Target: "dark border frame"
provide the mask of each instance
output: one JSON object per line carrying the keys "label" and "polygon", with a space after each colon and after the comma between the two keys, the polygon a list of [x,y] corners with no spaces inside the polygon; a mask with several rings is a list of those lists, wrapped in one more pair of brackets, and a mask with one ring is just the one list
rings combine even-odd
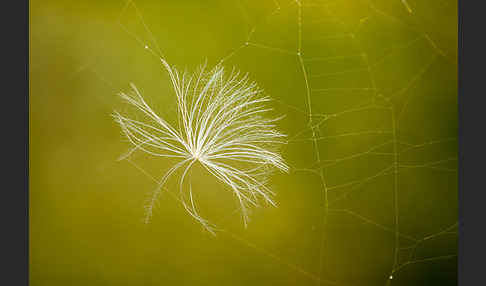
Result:
{"label": "dark border frame", "polygon": [[[482,38],[484,34],[484,9],[478,5],[482,1],[474,1],[458,0],[458,97],[459,119],[459,164],[458,168],[459,184],[459,243],[458,248],[459,252],[458,265],[459,285],[484,285],[486,246],[485,216],[486,190],[484,186],[485,171],[484,164],[486,141],[483,133],[485,120],[483,116],[485,115],[483,100],[485,79],[484,73],[486,44]],[[469,40],[464,47],[464,38]]]}
{"label": "dark border frame", "polygon": [[2,157],[2,194],[0,212],[0,216],[3,223],[0,233],[2,250],[0,254],[4,263],[1,268],[0,285],[29,285],[29,198],[28,194],[29,180],[28,158],[29,146],[29,29],[29,0],[22,1],[8,1],[4,3],[2,11],[4,15],[0,18],[2,30],[2,68],[4,69],[1,82],[2,86],[2,105],[3,110],[1,114],[2,130],[1,138],[3,154],[8,158]]}
{"label": "dark border frame", "polygon": [[[484,279],[486,250],[485,219],[486,189],[483,182],[486,175],[484,170],[483,161],[486,142],[483,138],[485,106],[481,101],[484,96],[484,74],[486,46],[482,43],[485,12],[478,4],[482,1],[472,1],[458,0],[458,71],[459,145],[459,252],[458,265],[459,285],[480,285]],[[7,226],[2,232],[4,263],[1,280],[3,285],[29,285],[29,194],[29,93],[29,0],[25,1],[9,1],[5,3],[3,11],[11,17],[2,17],[5,38],[3,38],[3,57],[10,64],[5,67],[2,83],[3,97],[3,108],[10,112],[3,112],[3,142],[8,144],[3,150],[10,160],[4,160],[5,166],[3,174],[4,178],[9,179],[11,184],[3,184],[3,204],[0,215]],[[464,33],[469,41],[464,50]],[[14,102],[23,113],[11,107]],[[20,139],[20,143],[11,138]]]}

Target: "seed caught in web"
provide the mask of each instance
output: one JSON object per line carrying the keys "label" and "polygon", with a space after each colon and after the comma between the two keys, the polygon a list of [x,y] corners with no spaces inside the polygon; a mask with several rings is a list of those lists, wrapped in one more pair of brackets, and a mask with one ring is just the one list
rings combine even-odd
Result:
{"label": "seed caught in web", "polygon": [[121,98],[141,112],[144,119],[133,119],[116,112],[112,115],[133,147],[121,158],[126,158],[138,150],[157,157],[168,158],[175,158],[179,160],[165,174],[145,206],[145,223],[149,222],[152,216],[154,206],[165,183],[176,171],[180,170],[179,185],[180,200],[186,211],[209,231],[214,234],[214,226],[199,215],[193,196],[193,187],[183,187],[189,171],[198,161],[207,171],[231,190],[238,201],[244,223],[246,227],[250,208],[259,205],[263,202],[275,205],[272,192],[268,186],[268,177],[276,169],[287,173],[289,168],[280,154],[280,146],[285,143],[285,135],[276,130],[275,122],[281,119],[267,116],[272,109],[267,106],[270,100],[256,84],[250,81],[247,75],[241,76],[239,72],[226,73],[223,67],[219,65],[209,71],[203,66],[195,74],[180,73],[161,58],[163,66],[168,71],[177,102],[178,123],[172,125],[162,118],[148,105],[135,85],[131,83],[131,93],[120,93]]}

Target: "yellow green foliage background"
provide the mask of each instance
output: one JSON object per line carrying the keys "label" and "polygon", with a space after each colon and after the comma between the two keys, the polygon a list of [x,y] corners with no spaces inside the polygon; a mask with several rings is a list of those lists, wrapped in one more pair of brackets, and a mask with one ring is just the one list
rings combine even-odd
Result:
{"label": "yellow green foliage background", "polygon": [[[413,285],[457,285],[457,2],[448,0],[417,1],[413,0],[245,1],[46,1],[32,0],[30,4],[30,147],[30,285]],[[194,170],[191,180],[202,213],[224,230],[213,237],[202,229],[171,196],[163,193],[150,225],[142,224],[144,201],[157,184],[149,176],[159,178],[174,161],[137,154],[129,162],[116,159],[130,147],[109,115],[115,110],[129,111],[116,94],[135,83],[149,103],[165,118],[176,118],[175,99],[166,73],[157,59],[145,49],[144,44],[154,49],[158,46],[167,60],[181,70],[191,71],[205,61],[210,67],[221,61],[229,69],[234,67],[247,74],[275,100],[272,105],[277,113],[286,116],[277,126],[290,137],[282,152],[291,169],[289,174],[275,174],[270,181],[278,206],[255,209],[245,230],[232,194],[201,169]],[[171,181],[167,187],[175,189],[176,183]]]}

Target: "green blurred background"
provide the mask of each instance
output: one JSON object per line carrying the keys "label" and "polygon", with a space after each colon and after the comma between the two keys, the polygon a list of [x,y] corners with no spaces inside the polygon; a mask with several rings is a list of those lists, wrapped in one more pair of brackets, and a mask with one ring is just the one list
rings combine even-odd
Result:
{"label": "green blurred background", "polygon": [[[217,1],[67,1],[31,0],[30,9],[30,284],[38,285],[386,285],[457,285],[457,2],[452,0],[407,0],[253,1],[239,0]],[[223,230],[214,237],[203,230],[170,195],[162,194],[151,224],[142,224],[144,201],[156,185],[150,177],[160,177],[173,162],[135,154],[130,162],[116,160],[130,147],[109,115],[116,109],[137,117],[120,100],[116,93],[127,90],[130,82],[135,83],[155,110],[167,118],[175,118],[175,99],[167,75],[157,59],[143,48],[144,44],[155,49],[157,43],[170,64],[190,71],[205,61],[211,67],[224,58],[223,65],[246,72],[274,99],[273,106],[278,113],[287,115],[278,126],[291,140],[283,150],[283,155],[292,168],[290,174],[274,174],[269,185],[276,193],[277,206],[254,209],[248,228],[244,228],[230,192],[201,170],[195,169],[191,179],[202,214]],[[327,213],[323,197],[324,183],[328,190]],[[175,182],[169,182],[169,189],[175,189]]]}

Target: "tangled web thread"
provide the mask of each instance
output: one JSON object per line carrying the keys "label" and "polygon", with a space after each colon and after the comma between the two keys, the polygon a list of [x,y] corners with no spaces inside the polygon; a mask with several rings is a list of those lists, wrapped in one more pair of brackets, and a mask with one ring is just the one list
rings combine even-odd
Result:
{"label": "tangled web thread", "polygon": [[[425,159],[418,162],[408,156],[408,151],[426,152],[425,147],[457,142],[457,137],[441,134],[428,134],[418,139],[406,139],[401,130],[410,103],[421,95],[431,95],[431,90],[413,90],[438,63],[454,64],[454,60],[441,50],[426,32],[381,9],[376,1],[363,1],[366,8],[356,21],[350,26],[338,16],[338,3],[345,4],[350,1],[274,1],[274,7],[254,21],[248,15],[244,5],[237,1],[248,27],[247,38],[220,60],[219,65],[244,51],[256,50],[275,55],[286,55],[297,58],[299,74],[304,81],[306,109],[283,102],[279,103],[306,116],[308,125],[296,134],[289,133],[288,143],[312,141],[315,164],[299,166],[289,162],[285,164],[278,155],[278,145],[284,142],[282,137],[273,137],[271,143],[259,144],[264,150],[277,155],[282,166],[291,165],[293,170],[319,176],[322,203],[318,251],[318,268],[314,273],[280,255],[234,234],[229,237],[319,284],[339,285],[354,277],[326,278],[334,273],[328,267],[330,244],[329,214],[349,217],[393,236],[392,257],[391,265],[384,272],[385,286],[397,280],[399,272],[410,266],[455,258],[455,253],[422,257],[417,250],[427,242],[449,235],[457,235],[458,222],[447,223],[444,227],[431,229],[429,235],[407,235],[400,218],[405,211],[399,208],[401,201],[399,193],[406,193],[401,190],[402,173],[408,170],[416,172],[434,171],[455,176],[458,170],[441,164],[457,160],[455,155],[446,158],[442,152],[437,159]],[[198,80],[200,90],[220,71],[221,75],[215,77],[208,90],[206,102],[213,101],[211,96],[236,74],[224,78],[222,67],[218,67],[208,72],[202,68],[200,73],[180,80],[178,73],[165,62],[154,36],[146,24],[134,1],[128,0],[119,17],[124,14],[128,6],[136,13],[134,22],[142,26],[143,32],[133,32],[120,23],[120,27],[143,47],[162,61],[172,78],[178,101],[179,128],[175,129],[165,123],[188,147],[178,141],[166,141],[182,149],[182,154],[154,148],[155,143],[128,128],[139,140],[129,137],[134,146],[125,158],[138,149],[181,159],[180,165],[168,171],[160,181],[152,178],[159,185],[147,205],[146,222],[150,219],[154,203],[167,179],[177,168],[184,170],[180,179],[180,191],[183,204],[188,212],[212,232],[212,226],[198,215],[192,199],[192,189],[189,183],[188,196],[183,193],[184,178],[193,164],[200,160],[201,154],[192,149],[187,140],[183,111],[191,109],[195,93],[191,91],[185,101],[187,109],[181,109],[181,95],[192,88],[184,89],[186,85],[194,86]],[[390,191],[392,195],[390,207],[392,215],[390,222],[383,223],[345,205],[344,200],[375,180],[384,177],[391,177]],[[259,159],[258,163],[232,159],[217,159],[224,162],[260,166],[267,176],[250,176],[256,180],[249,180],[259,191],[251,190],[241,181],[237,181],[242,188],[235,190],[234,186],[216,176],[233,190],[240,200],[245,226],[248,218],[248,206],[257,204],[257,197],[272,204],[271,191],[264,187],[270,169],[288,170],[267,161]],[[376,72],[386,68],[381,66],[415,52],[414,46],[427,46],[431,57],[419,64],[415,71],[396,84],[398,89],[389,91],[381,87]],[[366,110],[375,110],[384,120],[375,127],[372,122],[364,122],[367,128],[322,135],[322,126],[333,119]],[[267,34],[262,33],[263,38],[257,40],[256,31],[270,25],[271,20],[285,12],[293,22],[289,25],[296,26],[295,45],[290,48],[266,40]],[[402,28],[407,30],[410,35],[400,40],[400,44],[391,46],[387,50],[374,52],[377,58],[369,57],[370,50],[364,44],[373,38],[365,32],[377,23],[394,26],[392,32],[403,33]],[[356,178],[351,176],[342,180],[335,178],[338,171],[330,172],[338,163],[358,160],[369,155],[384,156],[385,167]],[[352,150],[342,155],[329,156],[320,151],[325,147],[334,145],[323,140],[352,138],[356,142],[365,142],[366,136],[374,134],[387,136],[363,150]],[[366,94],[365,98],[359,98],[359,104],[331,106],[321,111],[315,99],[316,94],[343,94],[361,92]],[[337,49],[328,55],[319,50],[314,54],[302,43],[307,42],[312,49],[314,40],[333,47],[334,40],[339,47],[342,40],[355,48],[351,51]],[[147,107],[140,94],[132,84],[133,95],[121,95],[136,107]],[[351,79],[343,76],[358,73],[369,80],[365,86],[354,86]],[[115,117],[122,127],[133,121],[116,114]],[[328,77],[335,77],[338,83],[345,78],[345,86],[328,84]],[[413,12],[407,1],[400,2],[413,19]],[[324,34],[320,29],[312,29],[321,24],[332,29]],[[159,121],[148,114],[148,119],[159,128]],[[430,118],[440,118],[439,113],[431,112]],[[205,104],[201,103],[199,112],[205,113]],[[336,67],[335,62],[341,63],[349,68]],[[151,136],[155,133],[151,127],[147,131]],[[354,276],[360,285],[364,280]],[[449,0],[441,9],[454,2]],[[321,8],[323,13],[312,13]],[[172,138],[173,134],[159,136]],[[278,26],[279,31],[288,26]],[[144,131],[147,126],[137,126]],[[232,81],[241,80],[237,75]],[[246,81],[242,86],[252,85]],[[339,238],[339,244],[346,238]],[[264,102],[259,102],[262,110]],[[362,200],[361,205],[368,205]],[[141,171],[146,172],[130,162]]]}

